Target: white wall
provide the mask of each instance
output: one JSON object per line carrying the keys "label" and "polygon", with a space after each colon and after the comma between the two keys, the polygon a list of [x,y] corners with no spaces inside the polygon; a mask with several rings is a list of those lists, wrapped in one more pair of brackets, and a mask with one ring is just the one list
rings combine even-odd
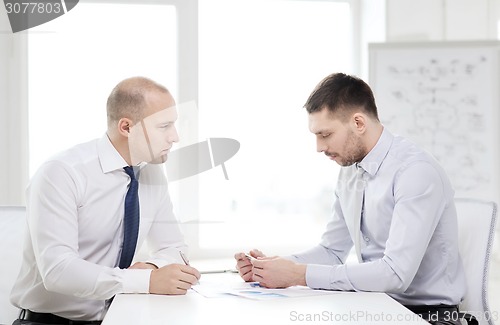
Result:
{"label": "white wall", "polygon": [[417,1],[409,0],[386,0],[386,18],[387,42],[412,41],[446,41],[469,40],[485,40],[498,39],[497,30],[497,23],[500,18],[500,0],[421,0]]}
{"label": "white wall", "polygon": [[26,71],[26,33],[12,34],[6,11],[0,9],[0,205],[24,205],[24,190],[28,181],[27,106]]}
{"label": "white wall", "polygon": [[368,45],[370,43],[386,42],[386,0],[361,0],[360,10],[362,26],[360,26],[360,70],[360,77],[368,81],[368,74],[369,68],[368,64],[369,60]]}

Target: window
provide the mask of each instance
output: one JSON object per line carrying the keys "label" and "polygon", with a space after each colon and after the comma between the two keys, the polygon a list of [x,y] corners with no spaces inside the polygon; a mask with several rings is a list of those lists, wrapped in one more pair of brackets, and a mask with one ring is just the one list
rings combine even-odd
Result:
{"label": "window", "polygon": [[30,176],[34,173],[42,162],[52,155],[76,144],[102,136],[106,129],[106,100],[113,87],[121,80],[136,75],[146,76],[163,84],[175,95],[178,91],[177,82],[177,34],[176,9],[173,5],[80,3],[75,8],[59,18],[30,30],[28,47],[29,83],[29,132]]}
{"label": "window", "polygon": [[199,108],[200,142],[210,137],[226,137],[238,140],[241,146],[239,152],[225,164],[230,181],[225,180],[222,169],[216,168],[198,175],[199,214],[198,243],[194,245],[202,256],[228,255],[239,249],[263,248],[270,253],[291,253],[296,249],[308,247],[318,242],[331,211],[333,192],[339,167],[316,152],[315,137],[308,131],[307,114],[302,107],[311,91],[324,76],[337,71],[352,73],[353,68],[351,7],[348,2],[332,1],[289,1],[214,0],[200,1],[199,14],[199,77],[200,91]]}

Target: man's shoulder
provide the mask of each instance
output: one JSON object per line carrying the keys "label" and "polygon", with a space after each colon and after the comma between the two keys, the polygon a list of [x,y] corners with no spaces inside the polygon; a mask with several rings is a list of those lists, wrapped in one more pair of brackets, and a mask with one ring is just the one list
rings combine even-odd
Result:
{"label": "man's shoulder", "polygon": [[409,138],[398,136],[395,139],[389,155],[393,160],[391,168],[396,172],[399,173],[412,170],[414,172],[422,173],[426,172],[430,175],[439,175],[440,178],[448,184],[449,180],[446,171],[440,163],[430,152],[419,146]]}
{"label": "man's shoulder", "polygon": [[436,163],[436,161],[431,153],[421,147],[409,138],[397,135],[394,138],[391,148],[389,152],[390,157],[396,159],[402,163],[410,163],[419,161],[426,162]]}
{"label": "man's shoulder", "polygon": [[93,140],[78,144],[57,153],[52,156],[45,161],[39,169],[48,168],[54,168],[61,167],[67,169],[73,169],[85,166],[85,165],[94,161],[97,157],[97,145],[98,139]]}

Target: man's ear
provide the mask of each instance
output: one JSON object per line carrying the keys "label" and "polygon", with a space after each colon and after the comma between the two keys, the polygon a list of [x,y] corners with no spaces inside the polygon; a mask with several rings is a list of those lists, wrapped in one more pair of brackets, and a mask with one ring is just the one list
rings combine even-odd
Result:
{"label": "man's ear", "polygon": [[130,130],[133,125],[131,120],[127,118],[121,118],[118,122],[118,131],[121,135],[125,137],[129,137]]}
{"label": "man's ear", "polygon": [[355,113],[352,117],[352,121],[354,129],[358,134],[361,134],[365,132],[366,128],[367,118],[364,114],[360,113]]}

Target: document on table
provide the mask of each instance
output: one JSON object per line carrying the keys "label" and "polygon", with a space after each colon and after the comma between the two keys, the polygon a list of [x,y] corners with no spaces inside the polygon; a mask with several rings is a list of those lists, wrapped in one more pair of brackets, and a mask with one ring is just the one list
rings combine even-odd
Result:
{"label": "document on table", "polygon": [[203,296],[208,298],[227,297],[228,295],[241,297],[258,300],[262,300],[286,298],[311,296],[332,294],[337,293],[334,291],[318,290],[314,290],[304,286],[295,286],[283,289],[270,289],[262,287],[256,282],[226,283],[215,283],[211,282],[205,283],[200,280],[200,283],[192,287],[192,289]]}

